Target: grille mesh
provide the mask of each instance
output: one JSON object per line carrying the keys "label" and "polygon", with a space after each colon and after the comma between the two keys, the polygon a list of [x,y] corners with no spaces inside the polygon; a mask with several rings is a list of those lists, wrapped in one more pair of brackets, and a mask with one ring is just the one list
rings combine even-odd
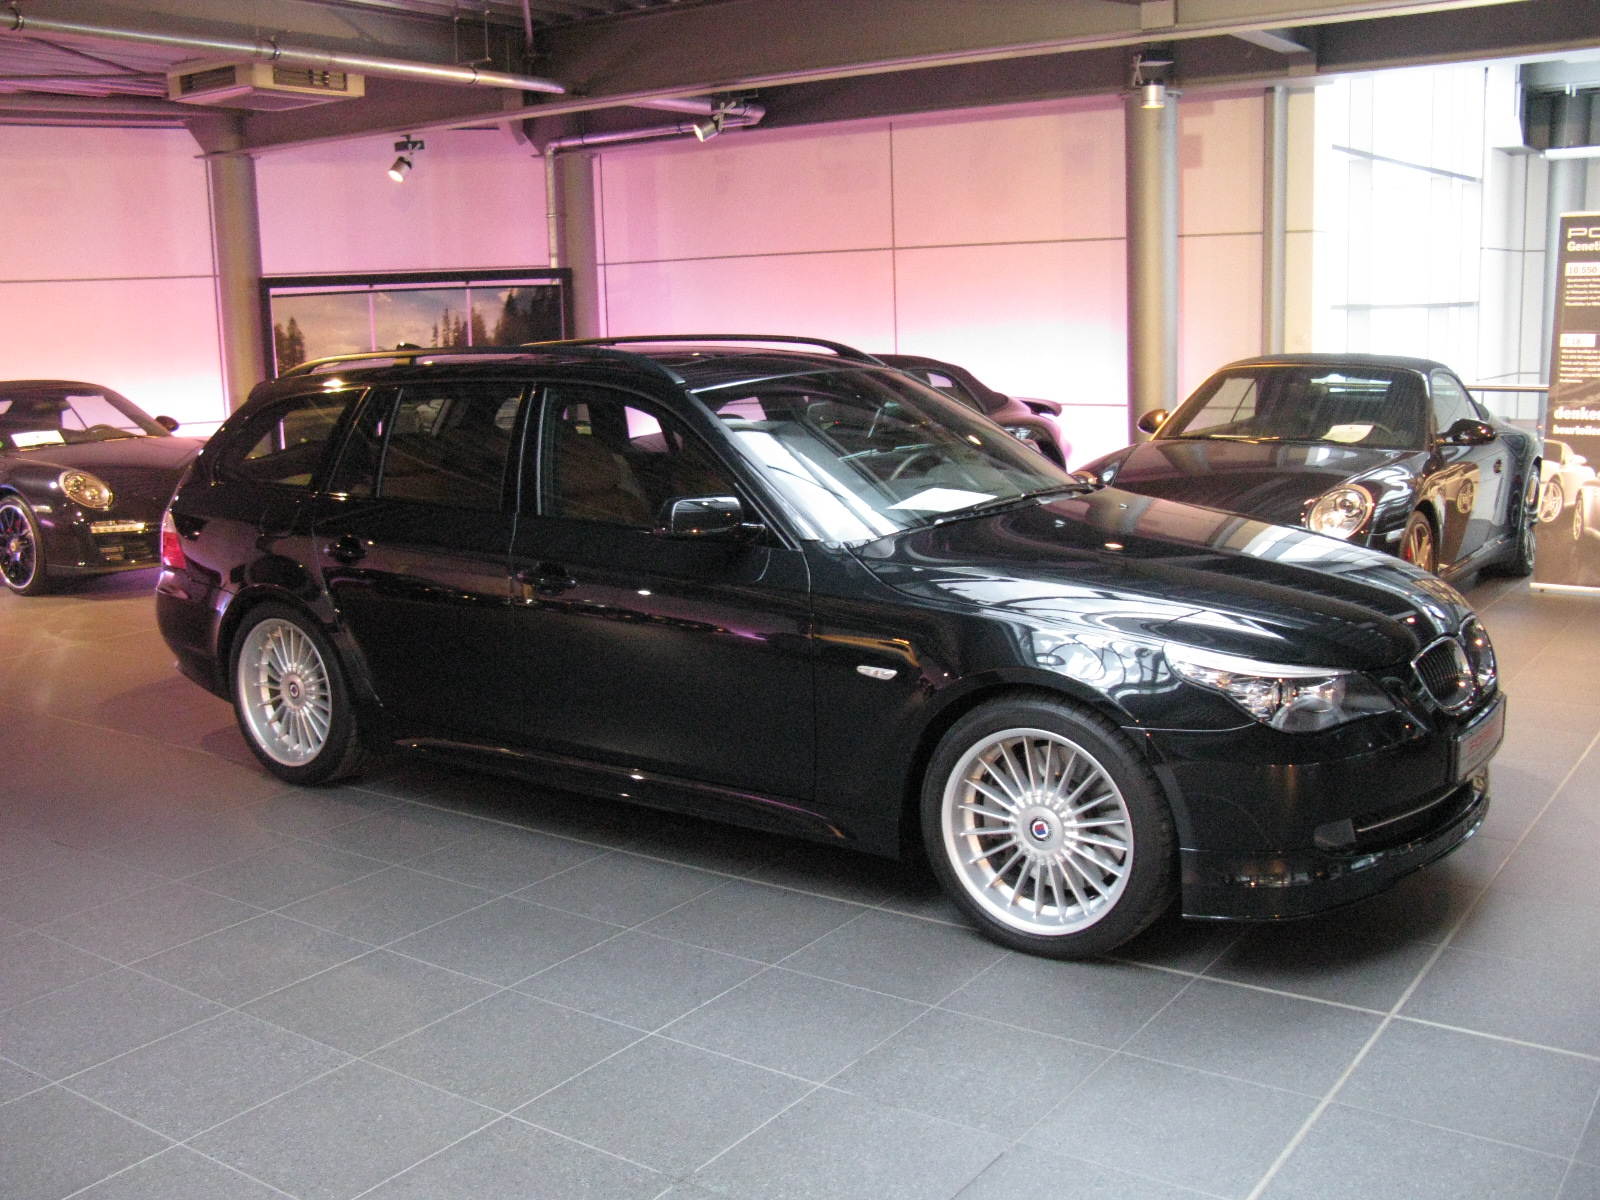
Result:
{"label": "grille mesh", "polygon": [[1448,711],[1458,712],[1470,704],[1476,691],[1473,667],[1461,645],[1453,639],[1442,639],[1427,648],[1415,661],[1415,666],[1424,687],[1437,703]]}

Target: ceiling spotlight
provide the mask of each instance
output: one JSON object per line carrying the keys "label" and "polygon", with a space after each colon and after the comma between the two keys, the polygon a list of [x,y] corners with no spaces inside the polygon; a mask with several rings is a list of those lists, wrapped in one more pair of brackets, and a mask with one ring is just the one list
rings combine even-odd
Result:
{"label": "ceiling spotlight", "polygon": [[388,170],[388,177],[396,183],[403,182],[407,174],[413,167],[413,161],[410,155],[425,148],[424,142],[408,135],[393,144],[399,155]]}
{"label": "ceiling spotlight", "polygon": [[697,140],[704,142],[718,135],[722,130],[722,115],[720,112],[706,120],[693,123],[692,131]]}
{"label": "ceiling spotlight", "polygon": [[1166,87],[1161,81],[1153,81],[1143,85],[1142,89],[1143,97],[1141,104],[1141,108],[1149,110],[1164,109],[1166,100]]}
{"label": "ceiling spotlight", "polygon": [[1130,87],[1141,94],[1141,109],[1160,110],[1166,107],[1167,92],[1166,69],[1174,66],[1172,58],[1162,57],[1147,57],[1143,54],[1138,54],[1133,57]]}

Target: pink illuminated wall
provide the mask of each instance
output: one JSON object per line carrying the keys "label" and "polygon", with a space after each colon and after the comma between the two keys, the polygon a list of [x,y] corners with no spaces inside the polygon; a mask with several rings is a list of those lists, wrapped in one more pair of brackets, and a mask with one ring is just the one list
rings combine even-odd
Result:
{"label": "pink illuminated wall", "polygon": [[0,210],[6,214],[6,246],[0,265],[0,378],[80,378],[119,390],[153,413],[164,413],[204,433],[223,413],[205,171],[186,131],[0,127]]}
{"label": "pink illuminated wall", "polygon": [[[655,144],[609,151],[600,158],[603,318],[610,333],[726,331],[808,332],[876,350],[925,354],[963,363],[1000,391],[1059,400],[1067,407],[1061,422],[1078,463],[1126,442],[1126,355],[1123,134],[1120,101],[1108,98],[859,124],[811,131],[750,131],[706,143]],[[1258,94],[1183,101],[1180,111],[1182,189],[1180,386],[1185,394],[1218,364],[1259,351],[1262,105]]]}

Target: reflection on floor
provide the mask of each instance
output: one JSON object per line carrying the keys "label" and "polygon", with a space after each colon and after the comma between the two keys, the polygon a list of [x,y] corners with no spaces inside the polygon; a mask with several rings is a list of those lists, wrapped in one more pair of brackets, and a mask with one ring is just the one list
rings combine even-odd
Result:
{"label": "reflection on floor", "polygon": [[1325,919],[1274,928],[1165,923],[1113,962],[1061,965],[1004,952],[967,931],[926,880],[874,860],[400,760],[341,790],[284,790],[252,764],[225,706],[176,676],[154,627],[146,573],[35,601],[0,596],[0,1196],[31,1198],[523,1197],[878,1200],[1238,1197],[1592,1197],[1600,1194],[1600,796],[1600,601],[1501,584],[1473,592],[1498,645],[1513,709],[1487,827],[1461,852],[1377,900]]}

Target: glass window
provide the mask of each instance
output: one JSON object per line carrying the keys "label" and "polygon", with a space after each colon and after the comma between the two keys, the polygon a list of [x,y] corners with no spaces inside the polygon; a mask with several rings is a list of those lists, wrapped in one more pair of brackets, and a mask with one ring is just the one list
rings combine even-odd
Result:
{"label": "glass window", "polygon": [[1479,420],[1483,419],[1468,395],[1452,376],[1443,371],[1434,371],[1431,377],[1431,387],[1437,434],[1442,434],[1449,430],[1458,420],[1465,419]]}
{"label": "glass window", "polygon": [[342,415],[359,392],[338,393],[318,393],[294,398],[257,412],[236,435],[230,435],[220,455],[216,469],[219,477],[309,489]]}
{"label": "glass window", "polygon": [[635,399],[600,389],[563,385],[547,391],[549,419],[544,492],[545,515],[647,528],[655,526],[666,503],[674,498],[739,494],[729,475],[681,423]]}
{"label": "glass window", "polygon": [[1426,422],[1420,378],[1407,371],[1342,367],[1273,365],[1235,370],[1213,377],[1182,405],[1160,431],[1158,438],[1226,439],[1253,442],[1318,442],[1395,449],[1421,448]]}
{"label": "glass window", "polygon": [[18,449],[145,436],[162,436],[166,431],[137,411],[131,404],[101,393],[77,391],[58,387],[34,388],[0,392],[0,447],[8,443]]}
{"label": "glass window", "polygon": [[993,424],[897,371],[865,368],[815,370],[704,387],[695,394],[726,423],[738,448],[819,538],[846,543],[871,540],[902,529],[929,524],[944,515],[979,505],[1073,486],[1073,478]]}
{"label": "glass window", "polygon": [[354,495],[369,495],[486,510],[502,508],[513,437],[525,390],[520,383],[467,383],[414,386],[375,396],[358,421],[331,485],[334,490]]}

